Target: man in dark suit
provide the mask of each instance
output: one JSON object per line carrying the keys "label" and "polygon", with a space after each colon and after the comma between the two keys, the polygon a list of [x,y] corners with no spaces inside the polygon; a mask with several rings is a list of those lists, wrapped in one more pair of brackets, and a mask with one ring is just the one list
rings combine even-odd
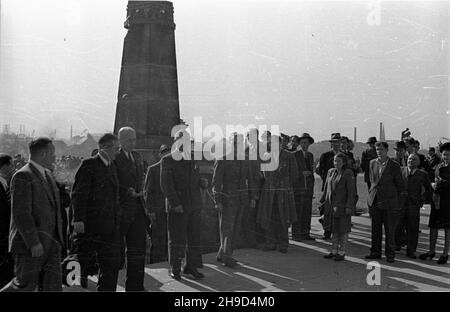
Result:
{"label": "man in dark suit", "polygon": [[369,166],[370,170],[370,178],[371,186],[368,199],[369,213],[371,217],[372,235],[372,242],[371,253],[364,258],[369,259],[377,259],[381,258],[382,250],[382,230],[384,225],[385,237],[385,254],[388,262],[394,262],[395,256],[395,239],[394,235],[396,223],[404,199],[406,194],[406,191],[399,164],[387,157],[388,145],[386,142],[377,142],[375,146],[378,158],[371,161]]}
{"label": "man in dark suit", "polygon": [[0,154],[0,288],[6,285],[14,277],[13,268],[13,262],[11,254],[8,251],[9,232],[11,215],[11,206],[9,182],[14,172],[14,164],[11,156],[4,154]]}
{"label": "man in dark suit", "polygon": [[50,139],[46,138],[39,138],[29,142],[30,160],[27,164],[14,174],[11,183],[11,197],[12,203],[9,249],[13,253],[15,265],[14,269],[15,277],[3,290],[8,291],[33,291],[38,288],[44,291],[62,291],[61,254],[61,249],[63,242],[62,225],[59,192],[54,179],[50,171],[55,160],[55,148]]}
{"label": "man in dark suit", "polygon": [[[319,162],[316,169],[316,173],[321,177],[322,181],[322,192],[324,188],[328,172],[328,170],[334,167],[334,157],[337,153],[341,151],[341,142],[342,138],[340,133],[332,133],[330,142],[332,150],[324,153],[320,156]],[[328,214],[324,215],[322,209],[320,214],[324,217],[318,220],[321,223],[324,230],[324,239],[330,239],[332,231],[332,220]]]}
{"label": "man in dark suit", "polygon": [[[415,254],[418,242],[420,219],[420,209],[424,202],[430,203],[432,199],[432,192],[431,183],[426,172],[418,168],[420,161],[418,154],[411,154],[408,158],[408,167],[402,167],[402,176],[407,187],[407,194],[401,214],[397,224],[395,238],[397,247],[401,246],[401,241],[403,229],[406,226],[407,256],[410,258],[415,259],[417,258]],[[423,189],[426,191],[422,194]]]}
{"label": "man in dark suit", "polygon": [[369,148],[364,151],[363,152],[361,158],[361,169],[363,170],[364,174],[364,180],[367,184],[369,190],[371,185],[370,186],[369,167],[370,161],[377,158],[378,157],[376,152],[375,145],[377,141],[376,137],[370,137],[366,143],[367,144],[369,145]]}
{"label": "man in dark suit", "polygon": [[146,229],[149,223],[146,212],[143,194],[144,171],[142,159],[138,152],[134,151],[136,143],[136,133],[134,129],[130,127],[124,127],[119,130],[118,135],[120,145],[120,149],[114,161],[118,176],[120,189],[119,193],[120,203],[122,213],[121,230],[124,245],[122,251],[125,255],[126,248],[126,258],[127,268],[125,288],[126,291],[143,291],[146,244]]}
{"label": "man in dark suit", "polygon": [[174,151],[161,159],[161,188],[163,193],[166,198],[166,210],[168,214],[168,236],[169,262],[171,269],[170,276],[177,280],[181,280],[181,260],[185,257],[185,265],[183,269],[183,273],[192,275],[195,279],[200,279],[205,276],[197,270],[201,265],[200,227],[201,221],[201,205],[199,165],[192,158],[190,136],[187,132],[180,130],[175,135],[176,141]]}
{"label": "man in dark suit", "polygon": [[297,143],[298,145],[297,149],[294,153],[299,173],[298,178],[294,183],[294,189],[296,212],[298,221],[292,224],[292,238],[297,241],[306,240],[315,240],[310,235],[311,225],[312,203],[314,191],[314,163],[313,154],[308,151],[309,146],[314,143],[314,139],[307,133],[303,133],[299,138]]}
{"label": "man in dark suit", "polygon": [[[150,166],[147,171],[145,181],[145,194],[144,192],[146,207],[151,223],[151,235],[150,233],[151,240],[150,263],[154,263],[166,261],[168,257],[167,250],[168,250],[167,243],[167,214],[165,210],[165,198],[162,192],[160,182],[161,168],[161,160]],[[159,155],[161,158],[170,153],[170,148],[164,144],[161,145]]]}
{"label": "man in dark suit", "polygon": [[84,160],[76,174],[72,191],[73,227],[76,237],[74,242],[77,246],[78,257],[81,267],[82,284],[87,275],[85,271],[88,267],[92,254],[96,255],[99,268],[97,291],[115,291],[121,262],[120,252],[121,244],[120,228],[121,214],[119,202],[119,183],[115,166],[114,160],[119,150],[118,138],[113,134],[107,133],[98,140],[99,150],[97,156]]}
{"label": "man in dark suit", "polygon": [[264,247],[265,243],[264,231],[256,221],[258,203],[264,178],[261,169],[261,157],[260,152],[262,143],[259,139],[259,133],[257,128],[251,128],[246,135],[246,146],[245,155],[250,171],[252,183],[252,187],[247,187],[247,194],[248,198],[253,198],[255,201],[255,206],[251,207],[251,200],[246,207],[244,207],[242,219],[241,235],[244,241],[244,246],[248,248],[256,248],[261,249]]}
{"label": "man in dark suit", "polygon": [[249,203],[249,195],[246,188],[253,189],[253,180],[251,177],[249,162],[245,159],[243,136],[239,135],[235,133],[230,140],[234,150],[222,158],[215,161],[213,178],[212,180],[213,192],[219,216],[220,242],[220,247],[217,256],[217,261],[222,262],[223,266],[234,267],[238,262],[232,257],[233,251],[242,222],[243,210],[249,205],[251,210],[255,208],[256,198],[250,198],[250,206]]}

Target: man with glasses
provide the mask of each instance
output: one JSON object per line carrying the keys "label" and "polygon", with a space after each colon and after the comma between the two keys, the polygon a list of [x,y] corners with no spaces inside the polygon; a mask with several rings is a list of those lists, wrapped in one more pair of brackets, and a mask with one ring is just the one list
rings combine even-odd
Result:
{"label": "man with glasses", "polygon": [[87,287],[86,273],[84,271],[88,264],[92,255],[96,256],[99,269],[99,275],[97,287],[97,291],[115,291],[120,267],[120,250],[121,244],[120,229],[121,211],[119,203],[119,183],[114,161],[119,149],[119,142],[116,135],[108,133],[101,137],[98,143],[99,147],[98,154],[91,158],[84,160],[76,175],[72,193],[72,204],[74,215],[74,221],[73,225],[76,236],[75,242],[81,267],[82,286]]}

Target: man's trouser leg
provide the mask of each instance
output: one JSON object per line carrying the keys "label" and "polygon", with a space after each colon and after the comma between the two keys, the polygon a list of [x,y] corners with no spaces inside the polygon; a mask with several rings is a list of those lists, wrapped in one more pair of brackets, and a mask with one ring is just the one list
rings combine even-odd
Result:
{"label": "man's trouser leg", "polygon": [[281,220],[280,213],[278,205],[274,205],[273,213],[272,215],[274,223],[274,227],[276,240],[276,244],[278,249],[287,249],[289,245],[289,243],[288,228],[284,226]]}
{"label": "man's trouser leg", "polygon": [[168,224],[168,244],[169,262],[172,272],[177,273],[181,273],[181,260],[184,258],[185,254],[187,239],[187,232],[188,216],[186,212],[180,213],[173,212],[169,212],[167,226]]}
{"label": "man's trouser leg", "polygon": [[401,247],[404,243],[406,238],[405,235],[407,219],[407,210],[405,207],[400,213],[397,217],[395,229],[395,244],[396,248],[401,248]]}
{"label": "man's trouser leg", "polygon": [[246,234],[247,229],[246,228],[247,224],[243,224],[243,220],[247,207],[243,205],[242,206],[239,200],[238,207],[236,213],[234,226],[233,228],[233,232],[232,249],[245,248],[247,247]]}
{"label": "man's trouser leg", "polygon": [[155,222],[151,225],[151,245],[152,243],[150,254],[150,263],[154,263],[166,261],[168,258],[167,227],[167,214],[163,209],[159,209],[155,212],[156,218]]}
{"label": "man's trouser leg", "polygon": [[201,244],[201,233],[200,229],[201,221],[201,211],[198,209],[190,212],[188,217],[187,224],[187,238],[186,256],[186,263],[185,267],[191,269],[196,269],[200,267],[202,263]]}
{"label": "man's trouser leg", "polygon": [[143,209],[139,209],[133,222],[129,227],[125,236],[127,272],[125,291],[138,291],[144,289],[145,262],[146,242],[146,217]]}
{"label": "man's trouser leg", "polygon": [[294,192],[295,208],[297,216],[297,221],[293,223],[291,228],[292,234],[292,239],[296,240],[300,240],[301,238],[301,222],[303,222],[302,217],[302,196],[299,190],[298,192]]}
{"label": "man's trouser leg", "polygon": [[251,208],[248,204],[244,209],[243,218],[241,224],[241,233],[243,233],[245,244],[246,242],[246,247],[251,248],[252,248],[256,247],[257,243],[257,237],[256,239],[257,234],[256,229],[256,218],[253,217],[255,213],[256,207]]}
{"label": "man's trouser leg", "polygon": [[219,252],[217,256],[224,261],[232,257],[233,249],[233,241],[234,229],[236,221],[238,206],[238,201],[233,198],[228,198],[226,204],[224,204],[221,212],[219,212],[219,225],[221,241],[221,246]]}
{"label": "man's trouser leg", "polygon": [[418,241],[420,221],[420,207],[414,206],[408,206],[407,209],[407,224],[406,228],[407,232],[407,252],[413,253],[416,252]]}
{"label": "man's trouser leg", "polygon": [[377,208],[372,208],[371,225],[371,253],[376,255],[380,255],[381,257],[382,251],[382,227],[383,223],[382,222],[382,210]]}
{"label": "man's trouser leg", "polygon": [[257,202],[256,200],[256,205],[254,209],[252,210],[251,219],[252,217],[252,222],[254,222],[255,226],[255,234],[256,242],[259,246],[260,245],[265,243],[265,232],[261,225],[256,222],[257,218],[259,203],[259,199]]}
{"label": "man's trouser leg", "polygon": [[6,292],[13,291],[34,291],[38,289],[38,287],[43,291],[62,291],[62,284],[61,253],[61,245],[55,241],[49,251],[40,257],[32,257],[28,254],[15,254],[14,257],[15,263],[14,270],[15,276],[11,282],[1,290]]}
{"label": "man's trouser leg", "polygon": [[305,195],[301,197],[301,204],[300,225],[300,237],[303,238],[310,236],[311,225],[312,209],[312,195],[306,194]]}
{"label": "man's trouser leg", "polygon": [[395,212],[389,209],[384,209],[383,212],[382,221],[384,226],[385,234],[385,254],[387,258],[394,258],[395,256],[395,231],[396,217]]}
{"label": "man's trouser leg", "polygon": [[0,237],[0,289],[10,282],[11,280],[14,276],[14,267],[12,254],[8,253],[8,239],[6,234],[3,240]]}
{"label": "man's trouser leg", "polygon": [[97,259],[99,268],[99,272],[97,288],[98,291],[116,291],[118,278],[118,272],[120,268],[121,260],[121,249],[123,246],[122,235],[117,231],[109,235],[96,236],[94,244],[97,255]]}

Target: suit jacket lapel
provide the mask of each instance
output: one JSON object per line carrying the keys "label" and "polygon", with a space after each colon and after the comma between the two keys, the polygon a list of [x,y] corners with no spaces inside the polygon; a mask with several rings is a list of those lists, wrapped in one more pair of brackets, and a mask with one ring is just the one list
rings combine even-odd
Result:
{"label": "suit jacket lapel", "polygon": [[299,163],[299,167],[300,171],[304,171],[304,168],[306,164],[305,158],[302,150],[300,150],[299,153],[299,158],[300,162]]}
{"label": "suit jacket lapel", "polygon": [[409,176],[408,172],[408,168],[402,168],[402,174],[404,181],[408,182],[409,177],[408,174]]}
{"label": "suit jacket lapel", "polygon": [[119,162],[121,163],[120,165],[125,168],[128,168],[129,170],[132,174],[134,178],[137,176],[137,166],[136,159],[133,154],[133,156],[134,162],[130,159],[129,159],[125,153],[125,151],[121,149],[120,152],[119,156],[118,154]]}
{"label": "suit jacket lapel", "polygon": [[31,169],[34,174],[41,182],[47,194],[48,198],[52,205],[54,205],[56,204],[54,196],[52,191],[50,188],[49,184],[46,180],[46,178],[41,175],[37,168],[36,168],[30,163],[29,165]]}
{"label": "suit jacket lapel", "polygon": [[378,161],[374,161],[372,167],[373,165],[372,172],[373,176],[374,174],[374,186],[376,186],[379,182],[381,177],[379,171],[379,163]]}
{"label": "suit jacket lapel", "polygon": [[3,185],[3,184],[0,183],[0,192],[2,195],[0,196],[4,196],[5,199],[9,202],[10,202],[10,194],[8,188],[5,189]]}
{"label": "suit jacket lapel", "polygon": [[306,169],[309,171],[310,171],[314,172],[313,167],[314,162],[313,159],[313,154],[308,151],[307,154],[308,159],[309,157],[309,168]]}
{"label": "suit jacket lapel", "polygon": [[380,181],[381,179],[384,175],[386,171],[390,170],[390,165],[391,159],[388,159],[386,162],[386,164],[382,170],[380,177]]}
{"label": "suit jacket lapel", "polygon": [[53,188],[53,192],[56,205],[57,208],[61,207],[60,206],[60,201],[59,190],[53,177],[50,179],[51,183],[51,187]]}

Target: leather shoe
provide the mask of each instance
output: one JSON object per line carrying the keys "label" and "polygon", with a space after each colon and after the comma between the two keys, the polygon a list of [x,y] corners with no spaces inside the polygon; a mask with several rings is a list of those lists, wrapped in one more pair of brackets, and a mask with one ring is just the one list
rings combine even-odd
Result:
{"label": "leather shoe", "polygon": [[281,253],[287,253],[288,251],[288,249],[284,247],[282,248],[280,248],[277,250]]}
{"label": "leather shoe", "polygon": [[438,258],[437,264],[446,264],[448,261],[448,255],[444,256],[442,256],[444,255],[440,256],[439,260]]}
{"label": "leather shoe", "polygon": [[419,257],[420,260],[427,260],[429,258],[431,261],[434,258],[435,254],[435,252],[429,253],[431,252],[426,252],[428,253],[421,254]]}
{"label": "leather shoe", "polygon": [[330,253],[329,254],[322,256],[326,259],[331,259],[337,256],[335,255],[337,254]]}
{"label": "leather shoe", "polygon": [[390,257],[385,260],[389,263],[394,263],[395,261],[396,260],[392,257]]}
{"label": "leather shoe", "polygon": [[417,259],[417,257],[415,253],[413,252],[407,252],[407,257],[413,259]]}
{"label": "leather shoe", "polygon": [[200,279],[204,278],[204,275],[201,273],[196,270],[198,269],[188,268],[184,268],[183,273],[184,274],[188,275],[192,275],[194,278],[195,279]]}
{"label": "leather shoe", "polygon": [[370,254],[366,256],[365,255],[365,259],[381,259],[381,255],[370,253],[372,254]]}
{"label": "leather shoe", "polygon": [[306,236],[301,238],[301,240],[304,240],[315,241],[315,238],[314,238],[309,235]]}
{"label": "leather shoe", "polygon": [[334,257],[334,261],[340,261],[345,260],[345,255],[342,255],[338,254]]}
{"label": "leather shoe", "polygon": [[170,273],[170,277],[171,277],[176,280],[180,281],[182,279],[181,276],[180,272],[172,272]]}

